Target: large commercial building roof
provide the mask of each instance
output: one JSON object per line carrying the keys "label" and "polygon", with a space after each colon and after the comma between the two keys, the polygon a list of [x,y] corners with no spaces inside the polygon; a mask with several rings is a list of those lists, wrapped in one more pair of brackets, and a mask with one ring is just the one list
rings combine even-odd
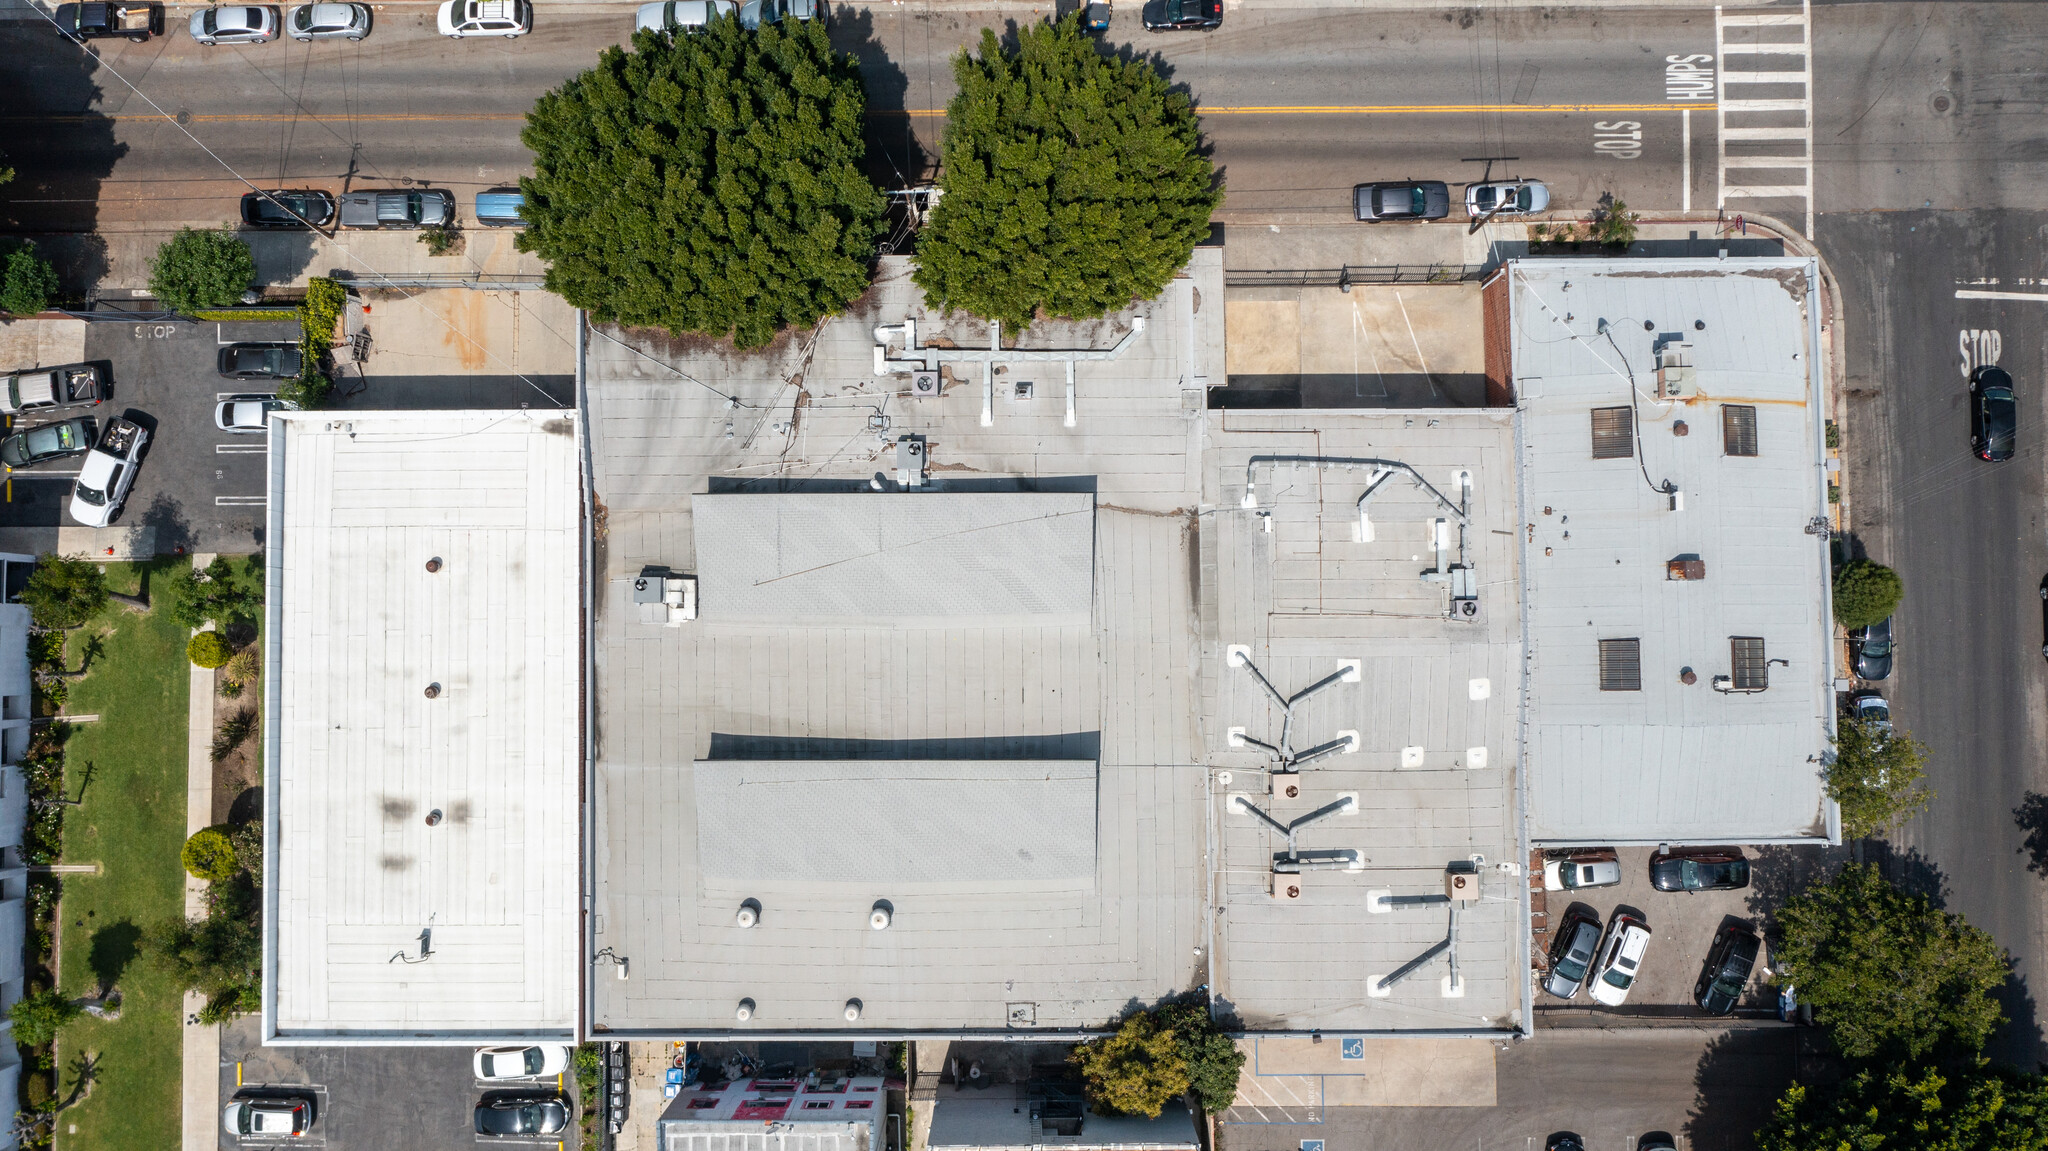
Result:
{"label": "large commercial building roof", "polygon": [[267,541],[266,874],[264,1035],[267,1042],[473,1042],[570,1037],[577,1026],[578,829],[582,663],[578,649],[583,544],[577,423],[573,412],[285,413],[271,430]]}
{"label": "large commercial building roof", "polygon": [[1529,805],[1532,837],[1559,843],[1764,842],[1828,838],[1837,828],[1819,776],[1834,719],[1817,267],[1799,259],[1666,260],[1517,261],[1506,271],[1521,463],[1526,609]]}

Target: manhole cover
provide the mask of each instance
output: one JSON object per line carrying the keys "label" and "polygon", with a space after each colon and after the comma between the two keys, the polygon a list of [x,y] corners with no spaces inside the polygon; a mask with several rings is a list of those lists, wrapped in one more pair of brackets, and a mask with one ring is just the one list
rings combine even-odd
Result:
{"label": "manhole cover", "polygon": [[1931,97],[1930,106],[1935,113],[1945,115],[1951,112],[1954,106],[1954,98],[1946,92],[1938,92]]}
{"label": "manhole cover", "polygon": [[176,114],[175,118],[177,123],[181,125],[188,125],[191,120],[192,114],[189,109],[181,109]]}

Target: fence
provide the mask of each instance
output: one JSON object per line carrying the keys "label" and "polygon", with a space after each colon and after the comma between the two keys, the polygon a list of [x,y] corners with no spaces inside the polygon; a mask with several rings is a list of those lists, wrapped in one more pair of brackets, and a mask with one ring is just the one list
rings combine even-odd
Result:
{"label": "fence", "polygon": [[1346,265],[1339,268],[1300,270],[1266,269],[1225,271],[1226,287],[1333,287],[1346,290],[1353,285],[1443,284],[1478,281],[1491,265],[1432,263],[1401,265]]}

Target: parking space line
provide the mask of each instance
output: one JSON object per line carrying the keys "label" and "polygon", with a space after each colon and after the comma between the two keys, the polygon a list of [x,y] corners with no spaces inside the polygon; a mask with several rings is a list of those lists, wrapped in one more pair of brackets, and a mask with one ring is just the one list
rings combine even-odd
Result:
{"label": "parking space line", "polygon": [[216,445],[216,454],[259,454],[267,452],[267,445],[260,443],[242,444],[234,443]]}
{"label": "parking space line", "polygon": [[1958,289],[1955,293],[1956,299],[2009,300],[2041,302],[2048,302],[2048,293],[2040,293],[1982,290]]}
{"label": "parking space line", "polygon": [[215,500],[216,506],[267,506],[267,496],[216,496]]}

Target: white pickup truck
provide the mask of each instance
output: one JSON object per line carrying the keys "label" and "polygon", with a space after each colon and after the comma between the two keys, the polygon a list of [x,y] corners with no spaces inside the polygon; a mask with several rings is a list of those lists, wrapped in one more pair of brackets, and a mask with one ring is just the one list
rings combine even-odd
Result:
{"label": "white pickup truck", "polygon": [[80,363],[22,370],[7,374],[0,390],[0,415],[12,415],[49,409],[100,404],[106,397],[103,374],[97,365]]}
{"label": "white pickup truck", "polygon": [[118,515],[133,484],[140,457],[149,437],[148,430],[124,417],[109,421],[98,443],[84,457],[69,508],[71,516],[83,525],[96,528],[109,526]]}

